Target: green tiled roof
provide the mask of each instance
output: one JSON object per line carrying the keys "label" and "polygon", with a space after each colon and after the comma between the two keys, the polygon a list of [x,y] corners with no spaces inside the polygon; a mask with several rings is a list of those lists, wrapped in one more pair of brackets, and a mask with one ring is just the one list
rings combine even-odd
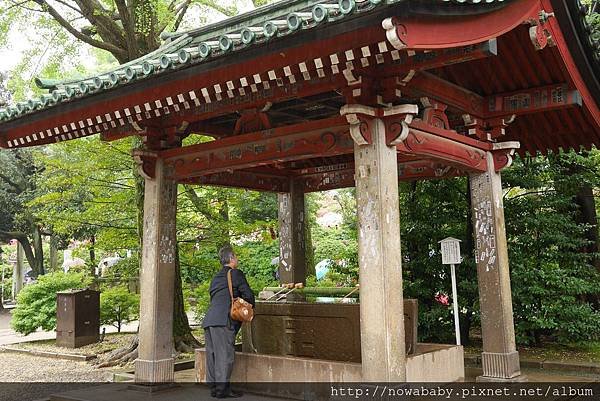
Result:
{"label": "green tiled roof", "polygon": [[439,7],[459,7],[464,6],[481,7],[497,6],[512,0],[289,0],[278,2],[226,20],[212,25],[180,33],[162,33],[163,44],[156,50],[106,73],[78,80],[60,81],[36,79],[36,84],[50,92],[36,99],[18,103],[5,109],[0,109],[0,122],[16,119],[22,116],[60,103],[73,101],[102,91],[177,69],[183,68],[232,53],[236,51],[327,24],[333,23],[383,7],[389,7],[412,1]]}

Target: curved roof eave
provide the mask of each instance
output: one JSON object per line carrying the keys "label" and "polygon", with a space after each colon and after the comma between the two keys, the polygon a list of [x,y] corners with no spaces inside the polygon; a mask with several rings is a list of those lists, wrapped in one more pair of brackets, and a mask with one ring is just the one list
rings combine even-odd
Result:
{"label": "curved roof eave", "polygon": [[137,59],[119,66],[111,71],[84,79],[59,81],[36,79],[36,84],[40,87],[52,91],[36,99],[31,99],[0,110],[0,125],[57,105],[96,95],[107,90],[147,79],[174,70],[184,68],[220,57],[230,55],[253,46],[263,44],[275,39],[355,17],[383,7],[400,6],[405,7],[405,12],[434,15],[469,15],[490,12],[515,0],[426,0],[422,1],[404,0],[290,0],[280,1],[208,26],[179,33],[162,35],[166,40],[160,48]]}

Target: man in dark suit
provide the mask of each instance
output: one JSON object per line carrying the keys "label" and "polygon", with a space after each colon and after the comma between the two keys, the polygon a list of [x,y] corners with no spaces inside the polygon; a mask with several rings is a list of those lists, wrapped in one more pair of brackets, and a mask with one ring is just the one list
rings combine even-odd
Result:
{"label": "man in dark suit", "polygon": [[229,384],[234,362],[235,352],[234,348],[236,335],[241,327],[241,323],[230,318],[231,298],[228,287],[227,273],[231,271],[232,286],[234,298],[240,297],[254,306],[255,298],[243,272],[237,269],[238,263],[237,257],[230,246],[225,246],[219,250],[219,256],[222,268],[215,276],[211,282],[210,289],[211,302],[202,324],[205,331],[206,363],[206,382],[210,387],[212,396],[218,398],[240,398],[242,394],[232,390]]}

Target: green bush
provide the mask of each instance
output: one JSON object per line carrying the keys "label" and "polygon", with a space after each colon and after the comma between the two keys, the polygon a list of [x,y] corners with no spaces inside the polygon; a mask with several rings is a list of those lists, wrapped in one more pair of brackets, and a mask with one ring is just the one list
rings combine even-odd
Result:
{"label": "green bush", "polygon": [[[238,256],[240,264],[239,267],[245,274],[250,282],[251,278],[258,280],[256,284],[267,283],[267,284],[276,282],[274,274],[277,267],[271,264],[272,260],[279,255],[279,240],[263,240],[261,241],[249,241],[241,245],[234,248]],[[256,290],[254,286],[251,287]]]}
{"label": "green bush", "polygon": [[56,308],[57,304],[56,297],[57,292],[87,287],[92,281],[82,273],[67,273],[57,272],[37,277],[39,278],[37,282],[24,287],[17,297],[17,306],[13,312],[12,316],[11,325],[14,330],[24,335],[30,334],[40,328],[46,331],[56,330]]}
{"label": "green bush", "polygon": [[139,295],[130,293],[126,287],[122,286],[115,286],[102,292],[100,298],[100,311],[101,323],[114,326],[120,332],[123,324],[128,323],[137,319],[139,315]]}

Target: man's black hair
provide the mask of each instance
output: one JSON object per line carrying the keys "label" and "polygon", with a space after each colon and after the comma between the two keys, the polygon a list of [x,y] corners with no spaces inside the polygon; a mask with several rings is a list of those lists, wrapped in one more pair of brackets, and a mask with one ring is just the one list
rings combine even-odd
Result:
{"label": "man's black hair", "polygon": [[224,245],[219,251],[219,258],[222,266],[223,265],[228,265],[235,254],[231,246],[229,245]]}

